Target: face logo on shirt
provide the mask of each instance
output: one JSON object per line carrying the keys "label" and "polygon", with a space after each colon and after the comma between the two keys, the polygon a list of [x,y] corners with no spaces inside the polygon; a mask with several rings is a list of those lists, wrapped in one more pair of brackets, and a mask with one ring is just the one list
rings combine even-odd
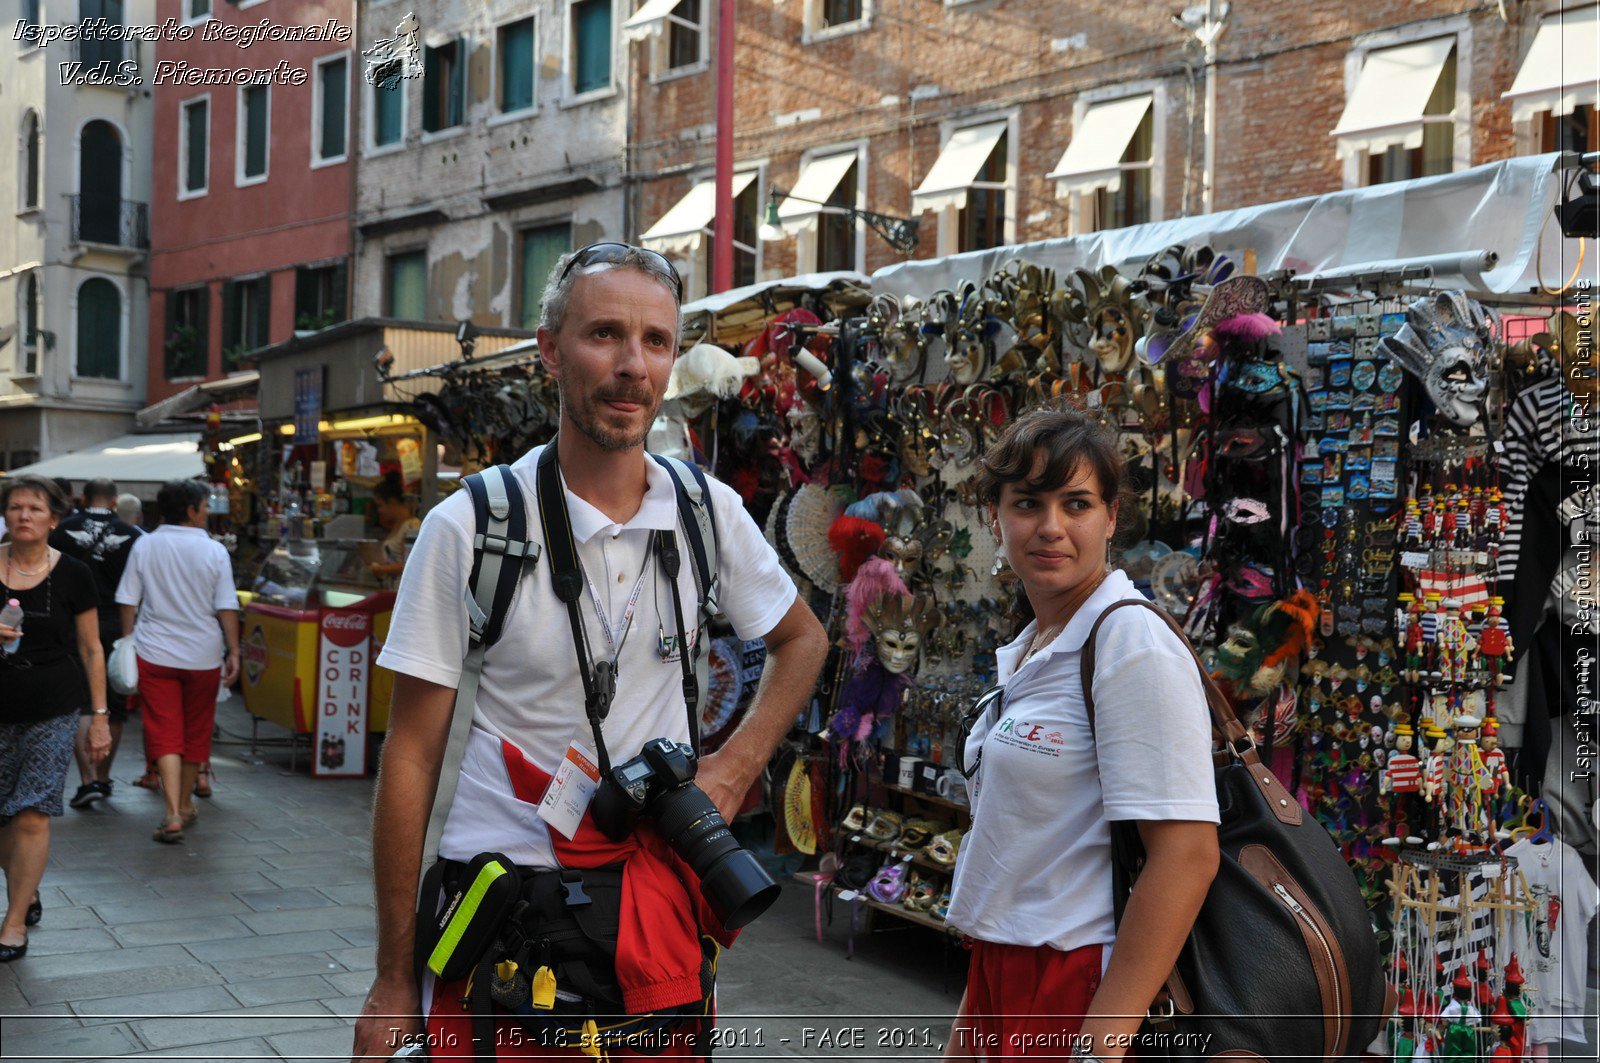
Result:
{"label": "face logo on shirt", "polygon": [[994,732],[994,738],[999,743],[1052,756],[1059,756],[1065,744],[1065,736],[1060,730],[1047,730],[1048,725],[1031,723],[1008,716],[999,723]]}
{"label": "face logo on shirt", "polygon": [[[674,634],[667,634],[664,629],[658,629],[658,643],[657,648],[658,658],[664,663],[675,663],[680,660],[682,638]],[[699,628],[690,631],[686,639],[692,656],[695,652],[698,642]]]}

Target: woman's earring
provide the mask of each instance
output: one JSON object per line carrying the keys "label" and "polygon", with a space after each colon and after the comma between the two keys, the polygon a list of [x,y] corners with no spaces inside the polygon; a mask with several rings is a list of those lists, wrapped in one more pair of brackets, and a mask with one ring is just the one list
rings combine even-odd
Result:
{"label": "woman's earring", "polygon": [[997,576],[1008,564],[1008,559],[1006,555],[1004,543],[1002,541],[997,544],[995,552],[994,561],[991,570],[991,576]]}

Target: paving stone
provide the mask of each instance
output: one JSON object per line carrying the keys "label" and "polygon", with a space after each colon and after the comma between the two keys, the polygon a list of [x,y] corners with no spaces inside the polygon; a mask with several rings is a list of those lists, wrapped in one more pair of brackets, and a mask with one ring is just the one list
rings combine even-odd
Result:
{"label": "paving stone", "polygon": [[146,1048],[124,1025],[109,1025],[41,1030],[32,1030],[14,1020],[8,1020],[3,1047],[8,1057],[35,1057],[45,1061],[76,1057],[122,1056]]}
{"label": "paving stone", "polygon": [[298,1063],[348,1063],[353,1046],[354,1034],[352,1022],[346,1022],[337,1027],[287,1034],[274,1035],[266,1038],[273,1049],[286,1058],[293,1059]]}
{"label": "paving stone", "polygon": [[369,880],[361,883],[318,887],[319,891],[337,904],[373,905],[375,896],[369,875]]}
{"label": "paving stone", "polygon": [[[296,930],[311,930],[326,929],[338,931],[374,926],[374,909],[364,907],[342,906],[296,911],[266,912],[239,916],[240,920],[259,936],[284,933]],[[363,942],[348,942],[355,945]]]}
{"label": "paving stone", "polygon": [[216,962],[211,966],[230,984],[295,975],[323,975],[339,973],[345,969],[325,951],[260,957]]}
{"label": "paving stone", "polygon": [[104,903],[130,903],[142,900],[154,902],[160,899],[154,892],[131,880],[124,879],[112,882],[77,883],[64,885],[61,890],[71,905],[92,907]]}
{"label": "paving stone", "polygon": [[180,944],[245,936],[249,929],[234,916],[203,917],[132,923],[113,928],[112,935],[124,946],[152,945],[165,943]]}
{"label": "paving stone", "polygon": [[335,866],[300,867],[269,870],[262,873],[270,880],[281,887],[309,886],[319,888],[343,885],[361,885],[371,892],[373,879],[370,867],[346,865]]}
{"label": "paving stone", "polygon": [[[224,871],[215,869],[209,859],[205,865],[191,873],[153,879],[145,883],[156,893],[164,897],[191,897],[197,894],[269,890],[273,888],[273,884],[259,873],[259,869]],[[264,868],[267,864],[255,857],[250,857]]]}
{"label": "paving stone", "polygon": [[89,928],[98,928],[104,925],[92,908],[84,906],[46,905],[38,932],[49,930],[73,930]]}
{"label": "paving stone", "polygon": [[343,850],[297,851],[284,852],[280,855],[264,854],[263,858],[281,870],[331,867],[364,867],[370,869],[371,861],[370,851],[363,848],[355,851]]}
{"label": "paving stone", "polygon": [[333,959],[349,970],[371,970],[375,968],[375,949],[371,946],[364,946],[344,949],[330,949],[329,954]]}
{"label": "paving stone", "polygon": [[226,940],[199,942],[185,946],[196,958],[207,962],[326,951],[331,953],[342,946],[343,941],[330,931],[317,930],[302,932],[273,934],[268,936],[249,936]]}
{"label": "paving stone", "polygon": [[29,950],[23,963],[34,958],[83,952],[114,947],[117,943],[108,931],[100,927],[76,929],[63,929],[53,925],[47,926],[42,923],[28,932]]}
{"label": "paving stone", "polygon": [[352,971],[335,974],[330,973],[325,978],[335,991],[342,994],[358,994],[365,996],[371,986],[373,979],[373,971]]}
{"label": "paving stone", "polygon": [[321,1001],[339,993],[323,976],[307,974],[293,976],[250,981],[228,986],[227,990],[244,1006],[249,1007],[298,1001]]}
{"label": "paving stone", "polygon": [[180,945],[165,945],[141,948],[98,949],[93,952],[34,957],[31,953],[21,961],[15,961],[20,982],[26,994],[31,983],[77,975],[90,976],[139,968],[174,965],[191,959]]}
{"label": "paving stone", "polygon": [[369,918],[365,925],[348,928],[339,928],[335,931],[354,946],[368,946],[375,945],[377,936],[375,918]]}
{"label": "paving stone", "polygon": [[183,962],[177,965],[110,971],[102,973],[30,980],[21,984],[21,993],[32,1006],[69,1001],[76,1003],[104,997],[119,996],[175,988],[200,986],[221,982],[224,976],[213,968],[198,963],[185,953]]}
{"label": "paving stone", "polygon": [[170,920],[175,918],[226,915],[247,912],[249,908],[229,894],[183,897],[161,897],[153,895],[148,900],[114,901],[93,905],[98,916],[108,924],[114,926],[138,922]]}
{"label": "paving stone", "polygon": [[290,889],[268,889],[246,892],[239,892],[235,895],[254,912],[271,912],[332,906],[337,903],[318,890],[308,887],[298,887]]}
{"label": "paving stone", "polygon": [[67,1003],[60,1003],[29,1008],[19,1014],[7,1015],[5,1022],[7,1037],[13,1032],[34,1036],[53,1030],[65,1028],[76,1029],[83,1025]]}
{"label": "paving stone", "polygon": [[183,1015],[225,1010],[237,1006],[237,999],[221,984],[166,990],[74,1002],[71,1007],[86,1024],[98,1024],[108,1022],[122,1022],[162,1015]]}
{"label": "paving stone", "polygon": [[[203,1048],[188,1046],[178,1049],[160,1049],[138,1052],[131,1055],[93,1061],[88,1063],[110,1063],[130,1059],[151,1059],[192,1063],[237,1063],[241,1061],[270,1060],[278,1057],[266,1040],[261,1038],[250,1038],[215,1044],[207,1044]],[[340,1063],[348,1063],[348,1058]]]}
{"label": "paving stone", "polygon": [[233,1009],[223,1013],[142,1020],[130,1024],[133,1031],[145,1044],[153,1048],[174,1048],[192,1045],[211,1046],[219,1041],[247,1038],[266,1038],[276,1034],[343,1025],[342,1020],[336,1019],[317,1002],[299,1002],[292,1004]]}

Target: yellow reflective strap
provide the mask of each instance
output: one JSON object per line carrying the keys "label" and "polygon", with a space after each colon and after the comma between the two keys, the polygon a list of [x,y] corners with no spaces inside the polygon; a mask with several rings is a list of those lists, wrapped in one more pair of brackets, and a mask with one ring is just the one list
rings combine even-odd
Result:
{"label": "yellow reflective strap", "polygon": [[427,962],[427,967],[437,975],[441,974],[482,902],[489,887],[494,881],[506,873],[506,869],[497,862],[490,862],[481,868],[436,945]]}

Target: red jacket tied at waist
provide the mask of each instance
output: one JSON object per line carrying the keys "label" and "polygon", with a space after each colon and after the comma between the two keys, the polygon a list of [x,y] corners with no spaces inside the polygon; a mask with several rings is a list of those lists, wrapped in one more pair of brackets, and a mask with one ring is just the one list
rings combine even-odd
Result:
{"label": "red jacket tied at waist", "polygon": [[[590,812],[586,811],[572,840],[550,831],[555,855],[564,868],[585,869],[624,864],[620,922],[615,971],[628,1012],[638,1014],[687,1004],[701,999],[700,972],[702,957],[699,937],[703,931],[724,947],[731,945],[738,933],[724,929],[701,893],[698,877],[647,821],[641,821],[635,831],[622,841],[613,841],[597,828]],[[503,758],[517,799],[538,805],[553,777],[532,763],[515,745],[502,739]]]}

